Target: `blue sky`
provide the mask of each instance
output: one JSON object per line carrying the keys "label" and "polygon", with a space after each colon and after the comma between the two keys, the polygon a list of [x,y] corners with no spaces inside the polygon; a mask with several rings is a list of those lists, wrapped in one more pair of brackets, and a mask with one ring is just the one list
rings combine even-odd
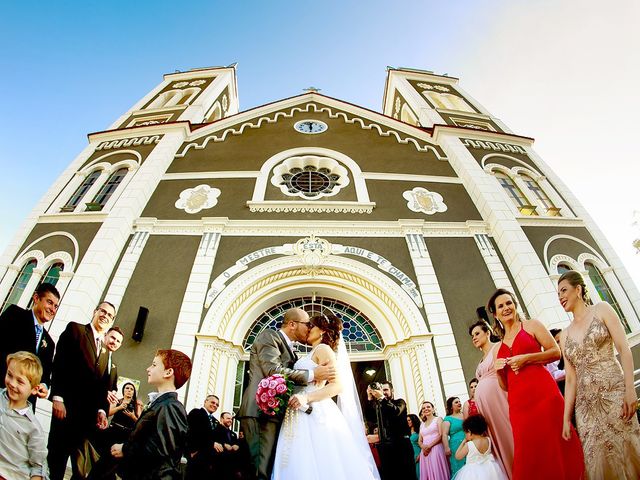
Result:
{"label": "blue sky", "polygon": [[4,249],[22,221],[64,168],[87,145],[86,133],[103,130],[162,79],[163,73],[238,62],[238,84],[241,111],[299,93],[312,84],[324,94],[380,111],[387,65],[419,68],[460,77],[462,87],[517,133],[536,137],[536,150],[566,182],[599,223],[625,263],[636,283],[640,285],[640,260],[629,244],[639,233],[631,227],[633,210],[640,210],[640,202],[631,178],[640,178],[635,151],[640,104],[639,95],[609,95],[612,84],[620,91],[636,91],[640,81],[640,34],[633,20],[640,17],[638,2],[622,0],[608,6],[593,0],[481,1],[312,2],[196,1],[162,1],[146,2],[3,2],[0,8],[0,85],[4,99],[0,127],[0,215],[0,252]]}

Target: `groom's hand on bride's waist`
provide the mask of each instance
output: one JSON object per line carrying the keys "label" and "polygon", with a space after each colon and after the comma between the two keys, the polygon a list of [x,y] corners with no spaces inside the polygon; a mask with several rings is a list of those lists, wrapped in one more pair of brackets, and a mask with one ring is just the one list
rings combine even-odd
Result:
{"label": "groom's hand on bride's waist", "polygon": [[329,364],[329,361],[325,361],[315,368],[313,375],[314,381],[318,382],[326,380],[326,381],[331,382],[335,380],[336,374],[335,367]]}

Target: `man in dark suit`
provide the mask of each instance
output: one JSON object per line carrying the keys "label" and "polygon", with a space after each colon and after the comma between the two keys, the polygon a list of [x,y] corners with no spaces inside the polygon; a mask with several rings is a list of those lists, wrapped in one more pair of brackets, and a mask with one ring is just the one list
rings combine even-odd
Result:
{"label": "man in dark suit", "polygon": [[214,432],[214,438],[216,442],[222,445],[223,451],[217,454],[215,469],[216,478],[223,480],[237,480],[241,478],[240,449],[240,443],[236,434],[231,428],[233,420],[231,413],[227,412],[223,412],[220,416],[220,421]]}
{"label": "man in dark suit", "polygon": [[265,329],[256,337],[250,351],[249,383],[244,393],[238,415],[259,480],[270,479],[273,466],[273,459],[276,441],[282,419],[282,417],[268,417],[260,414],[255,398],[259,382],[264,378],[274,374],[284,374],[297,385],[305,385],[312,381],[334,380],[335,376],[335,368],[326,364],[321,365],[312,370],[296,370],[292,368],[297,358],[293,350],[293,341],[305,343],[310,329],[309,316],[304,310],[295,308],[286,311],[280,331]]}
{"label": "man in dark suit", "polygon": [[368,400],[373,402],[373,409],[375,413],[375,422],[378,428],[379,442],[376,446],[380,459],[380,472],[382,480],[415,480],[415,461],[413,455],[413,449],[409,437],[410,433],[407,421],[407,412],[406,403],[402,398],[394,399],[392,383],[387,381],[381,383],[378,388],[367,387]]}
{"label": "man in dark suit", "polygon": [[[112,325],[116,314],[115,307],[107,302],[101,302],[94,311],[92,321],[85,325],[74,322],[69,323],[59,338],[57,350],[54,359],[52,377],[52,392],[53,408],[48,448],[49,448],[48,461],[50,469],[51,480],[63,480],[67,459],[90,437],[94,434],[98,420],[98,411],[101,410],[102,424],[108,410],[108,403],[105,393],[104,375],[109,361],[109,354],[104,343],[104,336]],[[72,463],[74,474],[73,478],[81,478],[75,462]]]}
{"label": "man in dark suit", "polygon": [[112,401],[117,402],[117,391],[118,373],[117,366],[113,358],[113,354],[119,349],[122,344],[124,337],[124,333],[120,327],[116,326],[110,328],[104,338],[104,343],[108,352],[108,356],[107,367],[104,376],[105,386],[107,390],[107,394],[112,393],[112,395],[107,395],[111,402]]}
{"label": "man in dark suit", "polygon": [[188,415],[189,430],[187,440],[187,452],[188,456],[187,477],[188,480],[198,480],[211,476],[214,468],[215,452],[221,453],[223,449],[222,445],[214,441],[214,431],[219,424],[217,419],[213,415],[217,410],[219,406],[219,398],[215,395],[208,395],[205,400],[202,408],[196,408],[191,410]]}
{"label": "man in dark suit", "polygon": [[43,368],[43,373],[37,396],[31,396],[29,399],[35,412],[36,397],[46,398],[50,384],[55,344],[48,332],[44,329],[44,325],[53,319],[57,311],[60,299],[60,295],[57,289],[50,283],[42,283],[37,288],[33,296],[32,310],[26,310],[11,304],[0,316],[0,331],[4,332],[0,337],[0,387],[4,387],[5,374],[7,369],[6,360],[7,355],[19,351],[27,351],[38,356]]}

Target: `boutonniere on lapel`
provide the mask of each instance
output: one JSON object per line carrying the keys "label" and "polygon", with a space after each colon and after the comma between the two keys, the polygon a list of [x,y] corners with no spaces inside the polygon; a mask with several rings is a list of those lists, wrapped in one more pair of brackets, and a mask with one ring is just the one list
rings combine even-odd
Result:
{"label": "boutonniere on lapel", "polygon": [[41,344],[41,348],[47,348],[48,345],[45,339],[43,338],[41,341],[40,346]]}

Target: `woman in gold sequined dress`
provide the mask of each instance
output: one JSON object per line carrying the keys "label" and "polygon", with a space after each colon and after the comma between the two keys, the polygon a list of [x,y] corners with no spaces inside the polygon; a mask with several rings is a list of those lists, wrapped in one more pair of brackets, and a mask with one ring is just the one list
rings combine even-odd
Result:
{"label": "woman in gold sequined dress", "polygon": [[[622,324],[613,308],[606,302],[589,305],[584,279],[577,271],[567,271],[558,280],[558,298],[564,310],[573,314],[573,320],[570,326],[562,331],[561,346],[565,359],[566,381],[563,437],[569,433],[574,404],[577,429],[582,443],[588,478],[593,480],[610,479],[640,479],[640,427],[636,418],[637,398],[633,382],[633,359]],[[615,358],[614,345],[620,356],[620,362]]]}

